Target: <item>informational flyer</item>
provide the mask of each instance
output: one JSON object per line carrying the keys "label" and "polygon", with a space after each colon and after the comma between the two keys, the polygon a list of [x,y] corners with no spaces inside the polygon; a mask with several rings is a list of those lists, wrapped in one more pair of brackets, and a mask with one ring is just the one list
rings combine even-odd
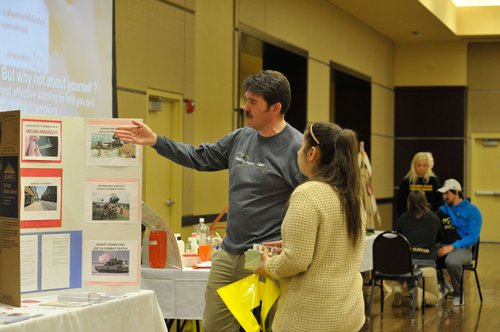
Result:
{"label": "informational flyer", "polygon": [[21,293],[41,292],[50,290],[76,288],[81,288],[82,254],[82,231],[64,231],[62,232],[42,232],[21,234],[20,238],[21,246],[21,257],[20,261],[21,275]]}
{"label": "informational flyer", "polygon": [[86,222],[99,223],[130,223],[139,222],[140,196],[140,183],[139,179],[90,179],[85,182],[84,210]]}
{"label": "informational flyer", "polygon": [[22,168],[20,171],[21,178],[20,183],[21,199],[20,220],[21,228],[61,227],[62,210],[61,206],[62,196],[62,169],[46,169]]}
{"label": "informational flyer", "polygon": [[20,265],[21,273],[21,292],[30,292],[38,290],[38,276],[39,246],[39,237],[36,235],[24,235],[20,237],[21,251],[20,259],[21,267]]}
{"label": "informational flyer", "polygon": [[140,166],[142,158],[142,146],[131,143],[126,143],[115,135],[115,131],[118,126],[130,125],[130,120],[116,119],[108,119],[104,120],[87,120],[86,154],[87,165],[100,166]]}
{"label": "informational flyer", "polygon": [[61,163],[61,154],[62,122],[57,120],[26,119],[22,119],[21,157],[23,162],[46,162]]}
{"label": "informational flyer", "polygon": [[85,285],[94,285],[98,284],[107,285],[111,284],[116,285],[133,285],[139,282],[140,267],[139,266],[139,248],[138,241],[132,240],[93,240],[84,242],[84,260],[83,264]]}
{"label": "informational flyer", "polygon": [[68,288],[70,287],[70,233],[59,233],[57,234],[42,234],[42,255],[43,259],[41,263],[41,286],[43,290],[53,289]]}

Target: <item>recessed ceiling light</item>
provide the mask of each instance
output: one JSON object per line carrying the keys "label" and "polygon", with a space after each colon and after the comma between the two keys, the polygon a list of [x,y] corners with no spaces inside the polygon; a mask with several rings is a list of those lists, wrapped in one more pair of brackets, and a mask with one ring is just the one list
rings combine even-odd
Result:
{"label": "recessed ceiling light", "polygon": [[485,6],[500,6],[500,0],[451,0],[454,4],[455,6],[460,7],[466,7]]}

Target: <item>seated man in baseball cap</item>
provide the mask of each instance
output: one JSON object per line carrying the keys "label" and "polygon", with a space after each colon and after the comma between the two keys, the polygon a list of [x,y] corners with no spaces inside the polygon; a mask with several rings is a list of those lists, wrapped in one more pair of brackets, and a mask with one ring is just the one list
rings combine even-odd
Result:
{"label": "seated man in baseball cap", "polygon": [[436,191],[441,192],[446,203],[439,208],[438,213],[443,223],[445,234],[444,244],[438,251],[438,256],[443,257],[453,286],[453,305],[461,305],[460,300],[462,290],[460,280],[462,272],[462,264],[472,261],[472,256],[471,247],[475,245],[478,241],[482,223],[482,217],[478,208],[463,198],[462,188],[459,182],[454,179],[447,179],[442,187]]}

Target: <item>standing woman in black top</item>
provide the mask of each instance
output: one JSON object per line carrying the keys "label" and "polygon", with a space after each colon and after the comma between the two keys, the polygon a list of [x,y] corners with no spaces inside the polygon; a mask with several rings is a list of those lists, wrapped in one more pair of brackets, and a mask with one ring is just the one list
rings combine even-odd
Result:
{"label": "standing woman in black top", "polygon": [[411,163],[409,171],[403,179],[399,186],[399,189],[397,197],[397,218],[407,211],[407,200],[408,196],[411,191],[423,191],[432,211],[436,211],[443,203],[443,199],[441,194],[437,192],[441,185],[437,177],[433,172],[430,166],[428,153],[424,152],[419,152],[414,155]]}

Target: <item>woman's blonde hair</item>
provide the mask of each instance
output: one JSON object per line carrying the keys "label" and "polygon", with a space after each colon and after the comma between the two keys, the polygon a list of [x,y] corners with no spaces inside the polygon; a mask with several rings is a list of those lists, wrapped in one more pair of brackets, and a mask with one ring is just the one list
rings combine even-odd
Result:
{"label": "woman's blonde hair", "polygon": [[[408,178],[410,183],[416,183],[419,177],[419,176],[416,171],[416,166],[419,162],[424,161],[429,167],[429,158],[427,152],[419,152],[414,155],[414,156],[411,163],[409,172],[406,174],[405,178]],[[424,183],[427,183],[430,177],[435,175],[434,174],[430,168],[428,167],[423,177],[424,181]]]}
{"label": "woman's blonde hair", "polygon": [[435,176],[434,171],[433,173],[434,162],[434,158],[432,152],[424,152],[427,154],[428,158],[429,167],[431,170],[431,175],[434,176]]}

